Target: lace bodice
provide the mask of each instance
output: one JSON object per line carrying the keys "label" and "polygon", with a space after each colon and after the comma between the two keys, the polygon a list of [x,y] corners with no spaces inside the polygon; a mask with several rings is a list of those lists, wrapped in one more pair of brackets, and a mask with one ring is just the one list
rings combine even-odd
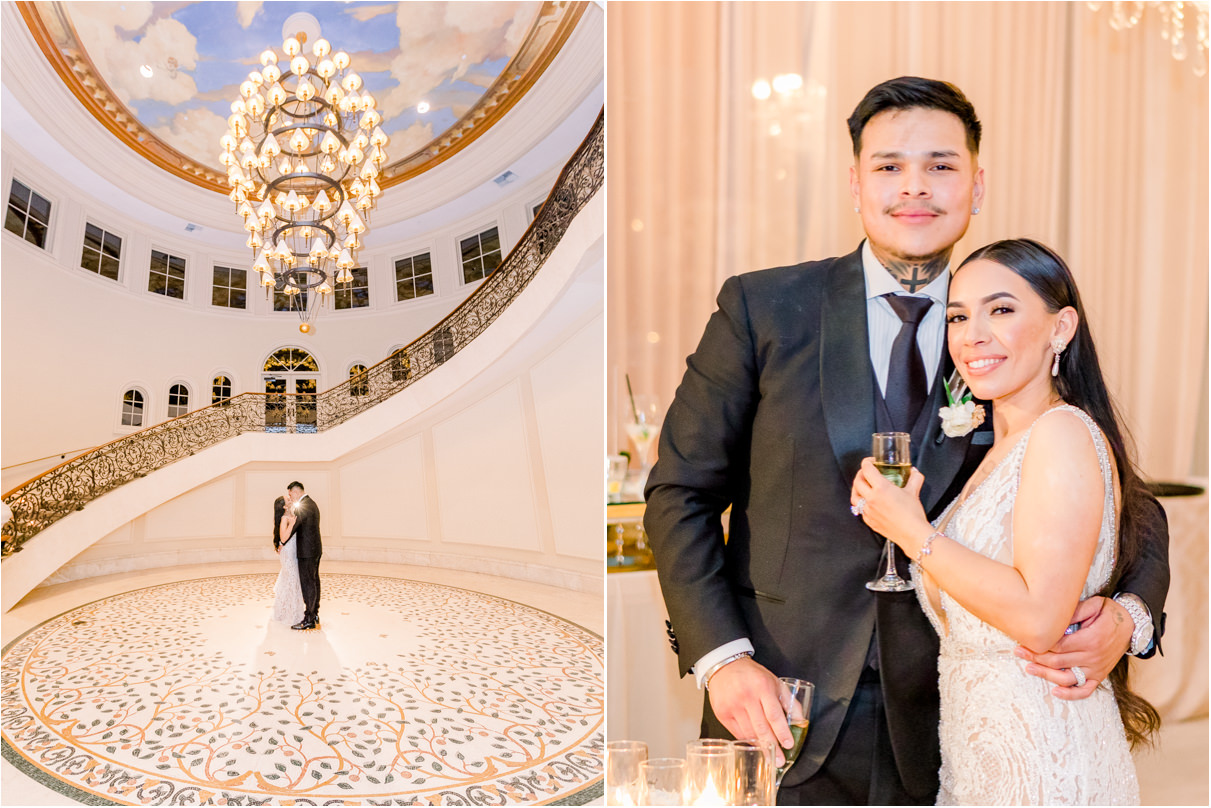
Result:
{"label": "lace bodice", "polygon": [[[1138,785],[1111,687],[1105,682],[1089,698],[1078,702],[1061,701],[1050,696],[1051,683],[1024,673],[1025,663],[1012,654],[1017,643],[1004,633],[975,617],[943,590],[938,591],[945,626],[931,607],[919,567],[912,565],[920,603],[940,637],[939,675],[942,758],[940,804],[1138,804]],[[1013,564],[1013,512],[1032,426],[961,505],[953,503],[939,519],[948,537],[983,555],[1006,564]],[[1082,591],[1082,600],[1099,591],[1109,580],[1115,563],[1116,535],[1114,488],[1110,457],[1103,436],[1095,423],[1084,411],[1065,405],[1043,414],[1064,411],[1077,415],[1088,428],[1095,446],[1105,490],[1103,517],[1094,557]]]}

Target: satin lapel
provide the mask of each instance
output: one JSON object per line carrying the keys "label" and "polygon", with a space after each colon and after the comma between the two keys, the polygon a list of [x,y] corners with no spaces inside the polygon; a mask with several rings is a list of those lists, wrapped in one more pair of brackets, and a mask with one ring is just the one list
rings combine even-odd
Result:
{"label": "satin lapel", "polygon": [[874,398],[875,394],[869,347],[864,278],[860,250],[835,261],[829,270],[821,320],[821,355],[820,370],[822,401],[828,436],[839,466],[847,482],[856,475],[862,459],[870,454],[871,436],[875,429]]}
{"label": "satin lapel", "polygon": [[959,438],[946,437],[941,430],[941,421],[937,411],[947,403],[944,387],[946,381],[955,370],[948,352],[944,347],[938,374],[935,378],[932,393],[926,404],[926,414],[930,419],[924,435],[922,449],[918,454],[916,465],[924,476],[926,481],[922,491],[922,502],[927,512],[932,512],[942,494],[947,490],[961,467],[972,438],[970,433],[966,436]]}

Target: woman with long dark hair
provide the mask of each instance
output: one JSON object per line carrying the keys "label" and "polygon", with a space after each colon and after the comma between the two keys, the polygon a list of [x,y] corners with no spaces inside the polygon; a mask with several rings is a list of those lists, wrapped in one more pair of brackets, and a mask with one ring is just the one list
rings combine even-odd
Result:
{"label": "woman with long dark hair", "polygon": [[291,626],[302,620],[305,609],[301,588],[296,548],[293,542],[296,518],[287,497],[278,497],[274,503],[274,548],[280,559],[280,572],[275,584],[275,596],[272,620]]}
{"label": "woman with long dark hair", "polygon": [[1138,515],[1148,496],[1135,470],[1105,384],[1075,281],[1061,258],[1039,242],[1021,239],[991,243],[965,260],[951,280],[947,313],[949,350],[959,373],[977,399],[992,402],[994,444],[955,502],[931,525],[917,498],[924,478],[914,469],[904,490],[882,477],[868,458],[853,485],[852,502],[871,528],[895,541],[912,560],[918,598],[941,638],[939,662],[942,762],[939,804],[1133,804],[1140,798],[1129,746],[1147,739],[1160,726],[1157,712],[1128,688],[1125,659],[1087,700],[1056,699],[1046,681],[1027,675],[1013,651],[1017,644],[1042,652],[1061,639],[1078,602],[1098,593],[1109,595],[1120,572],[1142,552]]}

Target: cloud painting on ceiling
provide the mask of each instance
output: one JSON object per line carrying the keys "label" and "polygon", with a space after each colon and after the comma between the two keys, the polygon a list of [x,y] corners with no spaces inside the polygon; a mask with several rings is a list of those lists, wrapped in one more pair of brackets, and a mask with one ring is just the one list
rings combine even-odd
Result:
{"label": "cloud painting on ceiling", "polygon": [[[365,86],[377,100],[392,154],[401,156],[400,165],[438,139],[447,143],[471,128],[468,112],[484,104],[490,89],[501,94],[502,76],[519,61],[541,61],[517,58],[524,46],[530,48],[552,7],[559,11],[561,4],[534,2],[70,2],[62,4],[80,50],[86,53],[100,79],[146,131],[207,169],[223,174],[219,144],[240,85],[260,65],[259,54],[271,47],[281,56],[288,21],[311,15],[333,50],[346,50]],[[303,50],[310,54],[313,34]]]}

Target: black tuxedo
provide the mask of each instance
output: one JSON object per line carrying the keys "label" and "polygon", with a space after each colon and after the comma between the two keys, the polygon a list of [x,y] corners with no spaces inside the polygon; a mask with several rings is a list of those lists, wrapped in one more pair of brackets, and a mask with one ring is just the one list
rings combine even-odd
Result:
{"label": "black tuxedo", "polygon": [[319,565],[322,554],[322,545],[320,529],[320,513],[318,507],[310,497],[305,495],[295,506],[296,520],[294,531],[301,587],[305,605],[304,623],[317,621],[320,595]]}
{"label": "black tuxedo", "polygon": [[[877,659],[887,731],[901,782],[911,796],[932,802],[940,763],[938,741],[937,638],[912,593],[872,593],[864,587],[877,571],[884,540],[849,512],[849,491],[862,459],[870,454],[870,435],[884,425],[881,396],[871,367],[861,254],[731,277],[723,286],[714,312],[666,416],[657,461],[648,481],[645,523],[677,642],[682,675],[709,650],[746,636],[756,648],[755,659],[777,675],[804,678],[817,685],[806,749],[783,783],[792,788],[816,774],[832,750],[869,658]],[[913,435],[913,458],[926,479],[921,498],[931,517],[954,498],[991,444],[991,418],[982,430],[962,438],[944,438],[936,411],[946,403],[942,384],[950,369],[945,353]],[[1168,573],[1163,547],[1159,556],[1165,571],[1159,593],[1140,584],[1129,589],[1145,598],[1155,615],[1161,614]],[[703,723],[704,735],[727,737],[707,702]],[[724,544],[720,515],[731,505],[729,540]],[[908,564],[897,549],[902,576]]]}

